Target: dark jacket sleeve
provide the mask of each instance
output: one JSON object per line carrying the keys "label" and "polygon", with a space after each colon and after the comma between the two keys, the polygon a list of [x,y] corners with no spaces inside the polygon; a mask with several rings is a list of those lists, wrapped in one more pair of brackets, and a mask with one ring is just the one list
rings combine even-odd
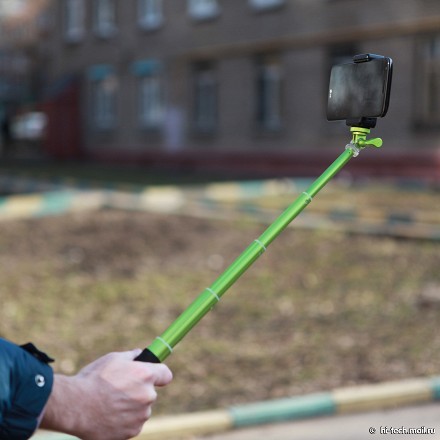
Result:
{"label": "dark jacket sleeve", "polygon": [[40,418],[51,392],[53,384],[53,372],[48,362],[53,361],[43,353],[38,351],[31,343],[21,347],[0,338],[0,440],[25,440],[32,436],[38,426]]}

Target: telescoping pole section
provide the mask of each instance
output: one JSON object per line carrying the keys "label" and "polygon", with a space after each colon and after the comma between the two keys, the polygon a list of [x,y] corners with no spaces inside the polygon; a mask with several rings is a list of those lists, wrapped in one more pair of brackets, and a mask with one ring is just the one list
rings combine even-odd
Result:
{"label": "telescoping pole section", "polygon": [[192,328],[213,308],[223,295],[238,279],[258,258],[272,242],[302,211],[312,200],[317,193],[338,173],[355,154],[353,148],[347,148],[292,204],[267,228],[259,238],[254,240],[248,247],[214,282],[211,286],[206,288],[172,324],[146,348],[136,360],[157,363],[163,361],[172,353],[173,349]]}

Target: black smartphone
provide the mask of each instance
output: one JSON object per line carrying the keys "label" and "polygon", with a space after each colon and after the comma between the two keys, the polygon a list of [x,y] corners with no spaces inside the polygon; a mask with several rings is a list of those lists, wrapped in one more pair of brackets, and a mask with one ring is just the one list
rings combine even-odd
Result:
{"label": "black smartphone", "polygon": [[341,120],[347,120],[384,117],[388,109],[390,96],[393,63],[391,58],[373,54],[361,54],[353,57],[353,62],[333,66],[331,71],[328,98],[327,115],[328,121]]}

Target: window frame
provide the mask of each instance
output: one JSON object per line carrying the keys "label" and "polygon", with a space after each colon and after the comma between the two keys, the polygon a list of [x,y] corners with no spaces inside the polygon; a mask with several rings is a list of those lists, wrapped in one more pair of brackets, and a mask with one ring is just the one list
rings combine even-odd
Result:
{"label": "window frame", "polygon": [[213,135],[218,131],[219,121],[219,90],[218,71],[216,63],[212,61],[200,61],[193,64],[193,113],[192,122],[194,133],[202,135]]}
{"label": "window frame", "polygon": [[165,118],[165,111],[163,87],[163,81],[160,74],[152,74],[148,75],[145,75],[138,78],[138,89],[139,93],[138,106],[138,121],[141,128],[150,130],[159,129],[163,126]]}
{"label": "window frame", "polygon": [[[94,31],[97,36],[101,38],[111,38],[115,36],[117,32],[117,2],[114,0],[95,0],[94,3],[93,19],[94,25]],[[111,8],[104,12],[102,12],[104,8]]]}
{"label": "window frame", "polygon": [[188,0],[187,6],[188,10],[188,14],[191,18],[196,21],[207,21],[215,19],[220,15],[220,6],[218,0]]}
{"label": "window frame", "polygon": [[414,83],[414,119],[415,127],[421,129],[440,129],[440,33],[433,34],[419,38],[416,43],[415,70],[416,79]]}
{"label": "window frame", "polygon": [[67,42],[72,43],[77,43],[81,41],[85,36],[85,30],[86,32],[85,23],[86,12],[85,7],[85,0],[64,0],[63,5],[64,7],[63,12],[64,34],[64,38]]}
{"label": "window frame", "polygon": [[89,68],[88,74],[88,78],[90,82],[91,90],[91,120],[93,123],[93,128],[99,131],[107,131],[114,130],[117,125],[117,115],[118,97],[119,81],[114,68],[110,65],[94,65]]}
{"label": "window frame", "polygon": [[138,24],[140,28],[144,29],[149,31],[158,29],[164,25],[164,19],[163,0],[138,0],[137,5]]}
{"label": "window frame", "polygon": [[285,6],[286,2],[285,0],[248,0],[248,2],[251,8],[256,11],[265,11],[279,8],[283,6]]}
{"label": "window frame", "polygon": [[131,72],[136,78],[136,87],[137,117],[138,125],[141,129],[152,130],[161,129],[165,122],[165,98],[163,72],[164,70],[162,62],[156,59],[142,59],[132,63],[131,68]]}
{"label": "window frame", "polygon": [[267,53],[258,55],[255,62],[256,68],[256,97],[255,118],[257,126],[260,131],[276,133],[281,131],[283,127],[283,70],[281,56],[277,51],[273,53]]}

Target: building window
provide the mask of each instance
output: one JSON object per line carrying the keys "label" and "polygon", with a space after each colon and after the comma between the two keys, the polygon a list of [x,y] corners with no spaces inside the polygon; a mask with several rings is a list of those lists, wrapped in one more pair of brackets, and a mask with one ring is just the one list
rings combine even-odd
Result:
{"label": "building window", "polygon": [[217,79],[216,68],[213,62],[199,62],[194,67],[194,127],[196,132],[208,134],[215,132],[218,124],[218,83]]}
{"label": "building window", "polygon": [[141,127],[153,129],[154,128],[160,128],[163,123],[164,112],[161,77],[154,75],[141,78],[139,82],[139,120]]}
{"label": "building window", "polygon": [[96,127],[105,130],[114,128],[116,121],[116,97],[117,81],[114,76],[110,76],[100,81],[97,81],[94,86],[94,112]]}
{"label": "building window", "polygon": [[162,64],[156,60],[152,59],[136,61],[132,66],[132,73],[138,77],[138,117],[139,123],[142,128],[153,129],[159,128],[163,125],[164,119],[164,99],[162,73],[163,69]]}
{"label": "building window", "polygon": [[416,66],[415,97],[415,113],[416,124],[420,127],[440,127],[440,35],[436,35],[428,38],[421,39],[418,43]]}
{"label": "building window", "polygon": [[100,37],[105,38],[109,38],[115,35],[116,31],[116,4],[115,0],[95,0],[95,15],[94,13],[95,23],[94,27],[96,34]]}
{"label": "building window", "polygon": [[115,128],[116,122],[116,106],[118,85],[118,81],[113,68],[107,65],[94,65],[89,70],[89,78],[91,82],[92,90],[92,105],[91,107],[93,111],[92,118],[95,128],[102,130],[107,130]]}
{"label": "building window", "polygon": [[281,129],[282,122],[281,113],[282,102],[281,98],[282,90],[282,72],[280,60],[278,54],[271,54],[258,57],[257,62],[257,107],[256,111],[257,119],[257,123],[260,128],[267,131],[277,131]]}
{"label": "building window", "polygon": [[147,30],[153,30],[158,28],[162,26],[164,21],[163,12],[163,0],[138,0],[138,22],[140,27]]}
{"label": "building window", "polygon": [[220,14],[220,8],[217,0],[188,0],[188,10],[190,17],[194,19],[199,21],[208,20],[215,18]]}
{"label": "building window", "polygon": [[249,3],[252,8],[256,10],[266,10],[276,8],[285,4],[285,0],[249,0]]}
{"label": "building window", "polygon": [[64,0],[64,8],[65,38],[68,42],[72,42],[72,43],[80,41],[84,37],[85,31],[85,5],[84,0]]}

